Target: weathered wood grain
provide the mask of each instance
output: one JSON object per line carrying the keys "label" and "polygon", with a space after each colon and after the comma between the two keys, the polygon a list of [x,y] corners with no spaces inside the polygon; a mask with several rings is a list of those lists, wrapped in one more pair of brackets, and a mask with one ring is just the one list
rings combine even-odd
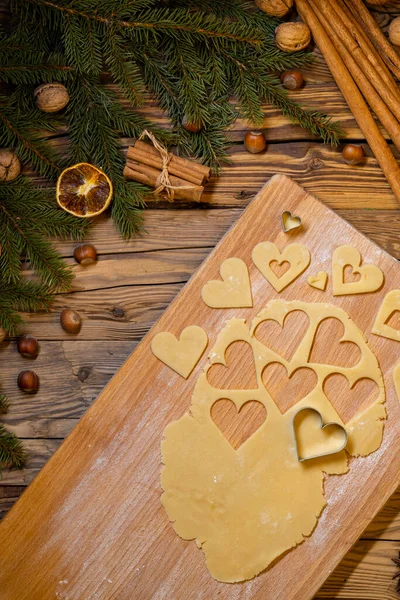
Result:
{"label": "weathered wood grain", "polygon": [[330,599],[355,600],[398,600],[398,595],[395,590],[396,584],[392,578],[397,569],[390,559],[398,556],[399,548],[398,543],[381,541],[361,541],[353,547],[316,595],[314,600]]}
{"label": "weathered wood grain", "polygon": [[[19,581],[31,581],[29,600],[44,599],[55,596],[53,587],[48,591],[42,586],[56,574],[57,582],[68,578],[70,598],[91,595],[91,581],[96,580],[94,570],[113,564],[110,588],[101,588],[102,597],[130,598],[139,596],[144,600],[155,597],[160,551],[167,560],[162,563],[164,583],[172,567],[180,558],[191,577],[179,581],[168,579],[168,595],[173,598],[177,589],[182,597],[189,597],[185,592],[190,585],[202,590],[208,599],[221,590],[221,597],[238,598],[235,586],[220,586],[210,579],[201,563],[195,546],[181,541],[172,532],[159,505],[159,431],[187,405],[185,390],[190,383],[174,379],[168,391],[158,377],[151,378],[151,385],[163,386],[153,390],[155,397],[161,394],[164,408],[177,383],[181,392],[174,395],[168,414],[154,412],[153,403],[145,401],[138,390],[150,386],[145,373],[148,363],[148,338],[119,372],[69,437],[61,451],[57,453],[3,522],[1,539],[3,562],[0,585],[6,596],[13,589],[20,600],[26,597],[26,588],[15,589]],[[353,463],[352,478],[345,481],[349,489],[341,502],[329,503],[318,525],[330,539],[322,559],[322,545],[316,545],[314,536],[285,556],[271,569],[249,584],[240,585],[240,591],[250,585],[252,597],[280,596],[279,587],[286,584],[284,598],[309,598],[323,577],[362,530],[379,505],[379,498],[384,498],[393,489],[398,472],[395,461],[398,455],[396,429],[398,405],[388,385],[390,415],[381,449],[370,459],[362,459],[362,470]],[[339,238],[356,244],[373,259],[380,260],[391,286],[396,285],[397,264],[341,223],[332,230],[325,219],[324,234],[316,236],[324,250],[331,234],[330,243],[337,243]],[[129,522],[137,524],[139,516],[131,511],[143,506],[146,498],[146,515],[139,509],[144,534],[157,540],[157,552],[148,554],[143,563],[147,566],[139,573],[122,568],[124,559],[132,550]],[[191,313],[185,316],[181,304],[191,289],[189,285],[157,325],[158,329],[174,329],[170,315],[178,314],[179,327],[183,327],[197,315],[197,323],[203,309],[216,322],[210,331],[227,318],[229,311],[210,311],[190,302]],[[259,207],[257,211],[258,219],[251,219],[236,242],[234,232],[228,239],[234,244],[229,251],[245,258],[247,245],[265,238]],[[334,302],[346,308],[364,330],[368,327],[380,298],[378,293],[359,312],[355,298],[344,298]],[[394,346],[385,344],[380,338],[370,341],[380,357],[382,368],[386,371],[397,358]],[[199,272],[197,287],[217,272],[224,246],[220,246]],[[296,191],[297,197],[286,188],[283,192],[290,209],[304,213],[304,202],[311,202],[307,195]],[[262,210],[278,210],[272,189],[284,180],[278,178],[271,182],[267,193],[268,201],[263,197]],[[115,495],[114,510],[119,502],[127,499],[116,529],[112,524],[109,494]],[[113,449],[106,459],[114,468],[105,470],[96,467],[108,440]],[[278,213],[268,220],[268,238],[280,237]],[[261,295],[267,284],[250,264],[253,284]],[[345,478],[329,478],[326,487],[328,497],[335,493]],[[91,482],[102,506],[93,506],[84,490]],[[101,561],[98,557],[82,570],[82,556],[94,555],[93,551],[107,554]],[[28,538],[29,532],[23,525],[22,512],[36,533]],[[142,438],[153,449],[143,453],[137,449]],[[311,243],[309,227],[296,239]],[[68,547],[68,564],[55,563]],[[134,553],[137,560],[145,546],[146,536]],[[39,526],[41,509],[47,518],[44,529]],[[153,426],[150,430],[139,427],[142,418]],[[62,526],[68,531],[68,542],[62,540]],[[13,559],[8,570],[4,561],[7,554]],[[338,525],[345,519],[346,537]],[[73,482],[78,483],[79,493],[71,492]],[[314,205],[308,223],[317,217]],[[86,535],[77,538],[74,532],[83,529]],[[95,547],[86,547],[96,533]],[[82,461],[86,456],[91,465],[84,469]],[[160,550],[162,543],[168,543],[168,553]],[[295,285],[282,298],[293,296]],[[311,290],[302,288],[301,294],[316,294]],[[131,484],[138,493],[137,504],[131,489]],[[306,557],[310,547],[313,553],[311,563]],[[60,513],[54,494],[60,494]],[[135,474],[135,461],[141,473],[139,479]],[[41,553],[33,548],[39,541],[39,530]],[[103,418],[112,426],[101,427]],[[154,368],[164,370],[163,365],[153,363]],[[81,445],[77,449],[77,439],[81,431]],[[193,577],[199,577],[199,585],[192,582]],[[49,535],[56,525],[56,537]],[[98,493],[101,489],[107,495],[103,498]],[[107,533],[109,526],[114,534],[110,537]],[[258,303],[250,313],[260,309]],[[79,571],[72,572],[73,563]],[[39,566],[40,556],[45,562]],[[19,576],[15,576],[17,563]],[[375,482],[372,486],[372,471]]]}

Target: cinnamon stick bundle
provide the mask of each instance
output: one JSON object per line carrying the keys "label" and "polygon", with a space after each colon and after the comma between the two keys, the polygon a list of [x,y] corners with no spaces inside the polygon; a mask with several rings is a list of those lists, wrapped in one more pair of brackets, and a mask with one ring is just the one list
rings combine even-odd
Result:
{"label": "cinnamon stick bundle", "polygon": [[[139,162],[128,160],[124,169],[123,174],[126,179],[137,181],[154,188],[158,187],[158,179],[160,175],[160,170]],[[181,178],[171,175],[169,177],[171,185],[174,187],[174,197],[177,199],[198,202],[200,202],[201,196],[204,190],[204,187],[187,181]]]}
{"label": "cinnamon stick bundle", "polygon": [[[307,23],[311,30],[315,41],[323,55],[337,84],[383,171],[389,183],[398,202],[400,203],[400,169],[386,141],[380,131],[361,93],[338,52],[313,8],[313,6],[320,10],[321,4],[316,0],[311,4],[311,0],[296,0],[297,8],[303,20]],[[323,11],[327,22],[331,25],[331,11]],[[347,46],[340,31],[339,37],[348,51]],[[337,34],[332,23],[332,30]],[[322,8],[327,8],[325,3]]]}
{"label": "cinnamon stick bundle", "polygon": [[393,90],[383,79],[381,73],[377,71],[365,55],[357,41],[351,34],[346,25],[346,18],[342,19],[343,14],[338,3],[333,0],[314,0],[315,5],[325,16],[329,22],[330,26],[338,37],[357,61],[361,69],[397,119],[400,120],[400,98],[397,89]]}
{"label": "cinnamon stick bundle", "polygon": [[[156,189],[158,194],[163,194],[171,200],[174,198],[184,200],[199,202],[206,183],[211,176],[211,169],[194,161],[168,153],[166,149],[159,145],[155,147],[138,139],[134,146],[128,148],[126,165],[123,174],[128,179],[140,182]],[[158,144],[154,138],[153,142]]]}
{"label": "cinnamon stick bundle", "polygon": [[[168,171],[172,174],[198,185],[203,185],[210,178],[211,172],[210,168],[193,161],[173,155],[168,165]],[[134,146],[128,148],[127,157],[130,159],[139,161],[150,166],[161,170],[162,166],[162,159],[157,149],[153,146],[144,142],[137,140]]]}
{"label": "cinnamon stick bundle", "polygon": [[310,4],[331,40],[334,44],[341,58],[352,75],[355,82],[370,106],[373,110],[389,135],[395,145],[400,153],[400,124],[393,115],[374,88],[365,77],[362,71],[355,60],[338,37],[334,33],[330,26],[329,22],[323,13],[319,11],[314,2],[310,0]]}
{"label": "cinnamon stick bundle", "polygon": [[396,77],[400,79],[400,57],[389,41],[385,36],[377,23],[362,0],[345,0],[349,9],[366,33],[386,64]]}

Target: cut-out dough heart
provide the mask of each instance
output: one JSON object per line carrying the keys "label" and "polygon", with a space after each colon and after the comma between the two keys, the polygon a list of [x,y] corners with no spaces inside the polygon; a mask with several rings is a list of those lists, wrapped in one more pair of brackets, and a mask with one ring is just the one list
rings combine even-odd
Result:
{"label": "cut-out dough heart", "polygon": [[265,406],[260,401],[250,400],[245,403],[237,410],[235,403],[228,399],[220,399],[215,402],[211,409],[211,418],[224,436],[233,447],[236,450],[260,428],[265,421],[267,414]]}
{"label": "cut-out dough heart", "polygon": [[202,298],[206,305],[212,308],[230,308],[253,307],[250,280],[246,263],[238,258],[228,258],[220,265],[220,274],[223,281],[215,280],[209,280],[203,287],[201,292]]}
{"label": "cut-out dough heart", "polygon": [[400,331],[394,328],[388,324],[389,319],[396,311],[400,311],[400,290],[392,290],[387,293],[380,307],[373,327],[372,332],[377,335],[397,341],[400,341]]}
{"label": "cut-out dough heart", "polygon": [[302,226],[302,222],[301,218],[295,215],[294,215],[289,211],[284,211],[281,216],[282,227],[284,232],[286,233],[294,229],[298,229]]}
{"label": "cut-out dough heart", "polygon": [[[277,292],[280,292],[296,279],[308,266],[310,262],[310,252],[304,245],[296,243],[289,244],[281,253],[275,244],[271,242],[261,242],[253,248],[252,259],[255,265]],[[289,263],[290,267],[281,277],[277,277],[270,265],[274,260],[280,265],[285,262]]]}
{"label": "cut-out dough heart", "polygon": [[[334,250],[332,261],[332,278],[333,296],[356,294],[374,292],[382,286],[384,279],[383,273],[377,265],[369,264],[361,266],[362,258],[358,249],[348,245],[343,245]],[[361,278],[357,281],[349,282],[345,283],[345,270],[346,266],[350,266],[355,274],[359,274]]]}
{"label": "cut-out dough heart", "polygon": [[309,276],[307,281],[310,286],[320,290],[323,291],[325,290],[327,285],[328,279],[328,274],[324,271],[320,271],[315,275],[311,275]]}
{"label": "cut-out dough heart", "polygon": [[156,357],[184,378],[187,379],[200,359],[206,348],[208,343],[208,337],[206,332],[199,326],[188,326],[182,332],[178,340],[172,333],[166,332],[162,332],[153,337],[151,344],[151,350]]}
{"label": "cut-out dough heart", "polygon": [[348,436],[344,427],[337,423],[329,423],[323,424],[323,419],[321,414],[317,410],[310,407],[306,407],[298,411],[293,418],[293,427],[296,449],[299,462],[330,455],[335,454],[345,449],[348,440]]}

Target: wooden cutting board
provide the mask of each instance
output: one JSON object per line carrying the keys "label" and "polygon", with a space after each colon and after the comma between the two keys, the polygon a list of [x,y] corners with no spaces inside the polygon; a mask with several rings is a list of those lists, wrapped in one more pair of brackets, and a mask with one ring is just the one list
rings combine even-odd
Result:
{"label": "wooden cutting board", "polygon": [[[201,600],[222,599],[305,600],[311,598],[400,482],[400,408],[392,382],[392,370],[400,355],[398,343],[370,334],[380,302],[389,289],[400,288],[400,264],[288,178],[275,175],[260,192],[107,386],[87,413],[2,522],[0,529],[0,595],[3,600]],[[381,448],[367,458],[351,460],[351,473],[343,477],[329,476],[325,486],[328,504],[312,535],[252,581],[236,584],[224,584],[213,580],[207,571],[203,554],[194,543],[182,540],[175,533],[160,502],[160,444],[165,426],[187,412],[195,382],[207,359],[205,354],[187,382],[151,355],[150,341],[157,332],[168,331],[177,334],[190,323],[202,326],[210,336],[209,351],[226,320],[234,316],[251,320],[270,299],[278,298],[330,303],[343,308],[365,333],[383,371],[387,390],[388,419]],[[326,292],[312,289],[307,283],[308,275],[324,269],[331,274],[332,250],[344,243],[357,246],[366,262],[378,264],[385,273],[385,286],[377,293],[333,298],[330,282]],[[280,248],[293,241],[304,243],[311,250],[310,268],[280,294],[276,293],[251,262],[251,251],[256,244],[266,240],[274,241]],[[251,309],[218,310],[209,308],[201,301],[200,292],[205,281],[218,278],[220,262],[231,256],[242,258],[249,266],[255,306]],[[284,235],[279,220],[284,209],[302,217],[304,225],[301,230]],[[293,335],[284,329],[283,335]]]}

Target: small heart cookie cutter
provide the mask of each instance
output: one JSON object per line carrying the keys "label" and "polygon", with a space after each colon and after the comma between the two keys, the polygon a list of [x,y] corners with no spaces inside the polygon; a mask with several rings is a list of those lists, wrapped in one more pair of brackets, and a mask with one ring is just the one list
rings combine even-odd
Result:
{"label": "small heart cookie cutter", "polygon": [[[285,233],[302,227],[302,221],[300,216],[294,215],[289,211],[285,210],[281,216],[281,222],[282,228]],[[292,222],[288,224],[288,220]]]}
{"label": "small heart cookie cutter", "polygon": [[[302,407],[294,414],[292,422],[293,436],[294,438],[297,457],[299,462],[302,462],[317,458],[331,455],[336,454],[340,452],[346,448],[348,441],[348,434],[346,430],[343,426],[338,423],[334,422],[330,422],[323,424],[323,419],[321,413],[316,409],[312,407]],[[339,427],[343,430],[344,434],[344,443],[340,448],[333,451],[301,458],[299,452],[296,435],[295,426],[295,419],[299,413],[306,410],[311,411],[315,413],[319,416],[320,422],[320,429],[322,430],[326,427],[330,425],[335,425]]]}

